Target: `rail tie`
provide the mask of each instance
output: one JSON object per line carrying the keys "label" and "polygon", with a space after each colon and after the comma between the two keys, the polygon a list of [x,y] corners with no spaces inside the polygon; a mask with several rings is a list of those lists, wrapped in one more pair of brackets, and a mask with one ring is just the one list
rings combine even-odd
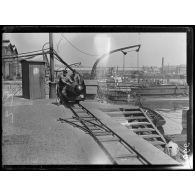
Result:
{"label": "rail tie", "polygon": [[75,127],[79,128],[92,137],[100,147],[109,159],[113,164],[126,164],[139,164],[150,164],[140,153],[136,151],[134,147],[131,146],[127,143],[117,134],[107,126],[104,124],[86,108],[82,105],[80,104],[77,104],[73,105],[68,105],[68,107],[72,112],[75,115],[70,119],[65,119],[59,118],[59,121],[67,123]]}

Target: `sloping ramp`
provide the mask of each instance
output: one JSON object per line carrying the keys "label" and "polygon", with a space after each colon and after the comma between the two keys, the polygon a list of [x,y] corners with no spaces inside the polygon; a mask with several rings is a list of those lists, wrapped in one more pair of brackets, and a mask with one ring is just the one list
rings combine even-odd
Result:
{"label": "sloping ramp", "polygon": [[[140,121],[139,120],[136,124],[134,121],[133,126],[134,129],[131,132],[129,129],[122,125],[116,120],[110,116],[109,116],[111,112],[110,113],[106,113],[101,111],[97,109],[92,108],[92,103],[86,102],[82,102],[82,105],[85,107],[96,117],[103,123],[119,136],[127,143],[132,147],[147,160],[150,164],[155,165],[179,165],[179,163],[166,154],[158,148],[153,146],[158,146],[165,145],[166,143],[164,139],[161,135],[159,131],[158,131],[150,120],[144,113],[142,109],[137,108],[133,110],[122,110],[116,111],[113,108],[112,116],[114,115],[118,117],[124,117],[124,112],[128,112],[127,116],[128,115],[133,113],[128,113],[131,111],[135,114],[135,112],[140,114],[148,120],[147,121],[140,123]],[[152,139],[152,141],[145,141],[148,139]],[[149,132],[148,134],[144,134],[144,132]],[[145,125],[150,127],[142,127],[145,126]],[[138,134],[138,130],[140,134]],[[156,139],[158,140],[153,140]]]}
{"label": "sloping ramp", "polygon": [[161,145],[162,146],[164,147],[166,145],[166,141],[164,137],[159,131],[152,121],[143,109],[139,107],[135,107],[131,108],[122,108],[113,110],[104,110],[106,113],[107,114],[115,119],[132,131],[153,145],[157,147],[162,149]]}

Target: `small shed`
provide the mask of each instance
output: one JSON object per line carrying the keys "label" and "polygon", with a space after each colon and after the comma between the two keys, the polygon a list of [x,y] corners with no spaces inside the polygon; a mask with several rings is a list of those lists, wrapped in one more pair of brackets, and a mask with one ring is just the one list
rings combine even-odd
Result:
{"label": "small shed", "polygon": [[22,85],[23,97],[29,99],[44,99],[45,97],[45,62],[41,61],[31,61],[23,60],[21,61],[22,67]]}

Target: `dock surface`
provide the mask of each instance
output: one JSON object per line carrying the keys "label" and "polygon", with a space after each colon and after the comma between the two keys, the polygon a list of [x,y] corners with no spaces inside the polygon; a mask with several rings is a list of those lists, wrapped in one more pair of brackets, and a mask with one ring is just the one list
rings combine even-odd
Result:
{"label": "dock surface", "polygon": [[[13,103],[7,102],[3,105],[3,124],[2,147],[2,157],[3,165],[56,165],[79,164],[110,164],[110,163],[105,155],[91,137],[80,130],[64,123],[60,123],[57,119],[60,117],[72,117],[71,111],[63,106],[62,105],[58,106],[55,104],[55,100],[29,100],[18,97],[14,97]],[[7,114],[8,111],[9,117]]]}
{"label": "dock surface", "polygon": [[[70,110],[62,105],[58,106],[55,100],[29,100],[18,97],[14,97],[13,102],[5,102],[3,106],[3,127],[2,148],[3,156],[2,154],[3,165],[37,165],[42,164],[47,165],[60,165],[79,164],[83,165],[90,164],[112,164],[107,157],[94,140],[87,134],[81,130],[68,124],[59,122],[57,118],[70,118],[74,115]],[[159,164],[163,165],[168,164],[173,165],[177,164],[177,162],[157,148],[138,136],[106,114],[102,109],[109,108],[119,108],[119,106],[110,104],[100,103],[96,101],[86,101],[81,103],[84,106],[98,118],[140,153],[152,164]]]}

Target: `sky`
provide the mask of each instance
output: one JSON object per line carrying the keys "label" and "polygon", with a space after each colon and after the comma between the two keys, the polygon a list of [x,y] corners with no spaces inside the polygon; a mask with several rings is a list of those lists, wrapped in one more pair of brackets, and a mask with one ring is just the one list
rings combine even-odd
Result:
{"label": "sky", "polygon": [[[128,52],[125,58],[125,67],[148,66],[155,66],[160,67],[162,62],[162,57],[164,57],[164,65],[175,65],[186,64],[186,33],[54,33],[54,48],[63,59],[69,64],[80,62],[83,67],[92,67],[98,57],[107,52],[111,50],[132,45],[141,44],[140,52],[138,58],[136,52],[131,50],[127,50]],[[43,45],[49,41],[49,33],[3,33],[3,39],[9,39],[11,43],[16,45],[18,52],[19,53],[31,51],[38,50],[42,49]],[[123,67],[123,56],[122,52],[118,52],[113,54],[101,61],[100,66],[104,66]],[[40,55],[37,59],[43,59]],[[49,47],[45,44],[45,48]]]}

